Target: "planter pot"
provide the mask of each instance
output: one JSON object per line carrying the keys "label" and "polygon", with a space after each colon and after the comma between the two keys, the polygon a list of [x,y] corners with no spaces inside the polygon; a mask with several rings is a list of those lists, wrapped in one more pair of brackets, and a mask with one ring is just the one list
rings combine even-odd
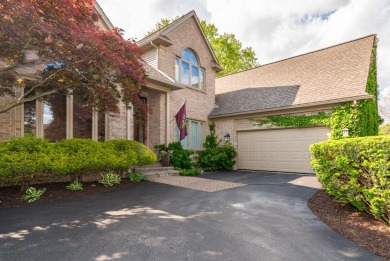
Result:
{"label": "planter pot", "polygon": [[162,166],[164,167],[168,167],[170,164],[170,158],[167,156],[163,157],[161,157]]}

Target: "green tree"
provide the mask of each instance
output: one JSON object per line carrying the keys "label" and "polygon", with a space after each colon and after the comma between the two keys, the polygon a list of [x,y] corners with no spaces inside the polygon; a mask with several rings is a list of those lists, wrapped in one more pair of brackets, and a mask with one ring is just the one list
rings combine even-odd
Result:
{"label": "green tree", "polygon": [[[224,71],[218,73],[218,76],[221,76],[233,73],[252,68],[259,65],[254,50],[250,47],[243,48],[242,44],[239,40],[235,38],[235,34],[227,33],[220,34],[217,27],[213,23],[208,23],[204,20],[200,20],[201,26],[212,47],[220,65],[224,68]],[[165,27],[179,18],[178,16],[172,19],[163,18],[155,24],[155,28],[147,33],[147,36]]]}

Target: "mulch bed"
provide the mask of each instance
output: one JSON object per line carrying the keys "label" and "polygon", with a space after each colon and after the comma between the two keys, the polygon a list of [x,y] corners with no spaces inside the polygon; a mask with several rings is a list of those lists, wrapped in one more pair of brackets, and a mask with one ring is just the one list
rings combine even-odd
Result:
{"label": "mulch bed", "polygon": [[21,191],[19,186],[0,188],[0,208],[4,208],[19,207],[24,205],[33,204],[40,204],[44,202],[77,197],[95,194],[100,193],[105,191],[109,191],[118,189],[131,187],[137,185],[136,183],[130,182],[127,178],[123,178],[120,184],[110,187],[106,187],[96,181],[94,182],[83,182],[83,191],[70,191],[65,188],[70,183],[51,183],[31,185],[37,189],[46,188],[46,191],[37,202],[29,203],[20,198],[25,194]]}
{"label": "mulch bed", "polygon": [[349,205],[343,206],[333,200],[330,196],[326,194],[324,190],[319,190],[308,202],[308,206],[316,216],[331,228],[340,234],[386,260],[390,261],[390,227],[377,220],[372,216],[365,212],[361,212]]}

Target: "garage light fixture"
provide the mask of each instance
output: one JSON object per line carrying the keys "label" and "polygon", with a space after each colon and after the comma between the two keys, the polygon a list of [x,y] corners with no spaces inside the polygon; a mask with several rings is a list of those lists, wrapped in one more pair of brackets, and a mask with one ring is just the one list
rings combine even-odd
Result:
{"label": "garage light fixture", "polygon": [[343,127],[342,132],[343,137],[348,137],[349,135],[349,129],[348,128],[344,128]]}
{"label": "garage light fixture", "polygon": [[224,141],[228,141],[226,142],[230,141],[230,134],[229,133],[224,136]]}

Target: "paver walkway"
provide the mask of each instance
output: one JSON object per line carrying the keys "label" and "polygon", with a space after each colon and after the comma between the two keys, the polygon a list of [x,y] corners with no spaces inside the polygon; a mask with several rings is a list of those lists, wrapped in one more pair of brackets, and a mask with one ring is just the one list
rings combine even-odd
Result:
{"label": "paver walkway", "polygon": [[232,188],[243,186],[247,185],[244,184],[232,182],[213,180],[201,178],[184,176],[167,176],[165,177],[157,177],[149,179],[151,181],[165,184],[180,187],[196,190],[208,192],[215,192]]}

